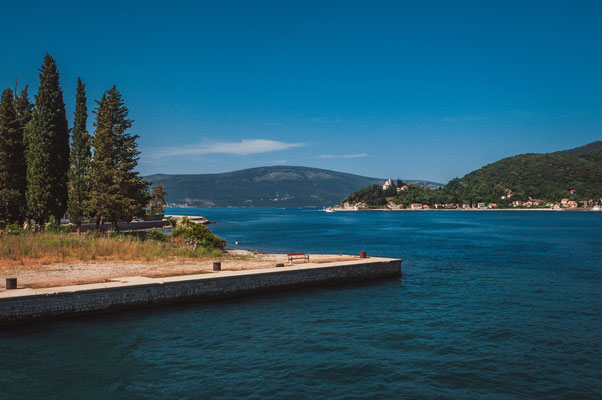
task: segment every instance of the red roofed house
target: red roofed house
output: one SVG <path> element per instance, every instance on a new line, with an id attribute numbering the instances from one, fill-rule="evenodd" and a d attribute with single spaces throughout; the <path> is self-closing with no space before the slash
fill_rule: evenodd
<path id="1" fill-rule="evenodd" d="M 387 207 L 392 210 L 397 210 L 402 209 L 402 205 L 401 204 L 397 204 L 392 201 L 390 201 L 389 203 L 388 201 Z"/>

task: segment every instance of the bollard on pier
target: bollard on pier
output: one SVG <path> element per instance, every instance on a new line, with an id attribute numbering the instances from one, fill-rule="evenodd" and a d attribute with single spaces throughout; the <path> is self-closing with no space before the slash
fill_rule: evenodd
<path id="1" fill-rule="evenodd" d="M 17 278 L 6 278 L 6 289 L 8 290 L 17 289 Z"/>

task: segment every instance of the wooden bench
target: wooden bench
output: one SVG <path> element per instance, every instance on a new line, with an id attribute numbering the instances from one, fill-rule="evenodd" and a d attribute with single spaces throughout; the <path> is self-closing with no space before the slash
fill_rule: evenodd
<path id="1" fill-rule="evenodd" d="M 303 260 L 303 262 L 309 262 L 309 255 L 308 255 L 304 253 L 289 253 L 291 254 L 287 254 L 289 263 L 294 263 L 295 260 Z"/>

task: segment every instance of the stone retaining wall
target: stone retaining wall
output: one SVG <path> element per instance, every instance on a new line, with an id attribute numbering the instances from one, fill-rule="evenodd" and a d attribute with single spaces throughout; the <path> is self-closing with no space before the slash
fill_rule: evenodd
<path id="1" fill-rule="evenodd" d="M 76 287 L 39 289 L 32 294 L 21 293 L 17 290 L 1 293 L 0 302 L 0 325 L 44 319 L 49 319 L 174 303 L 206 300 L 236 296 L 265 291 L 313 285 L 320 285 L 401 276 L 401 260 L 389 259 L 368 259 L 355 261 L 338 263 L 297 265 L 288 267 L 240 271 L 225 271 L 209 274 L 156 279 L 140 278 L 141 282 L 116 282 L 104 284 L 82 285 Z"/>
<path id="2" fill-rule="evenodd" d="M 154 221 L 147 221 L 125 222 L 119 222 L 117 227 L 121 230 L 139 230 L 156 228 L 159 229 L 166 227 L 170 225 L 167 220 L 158 220 Z M 82 223 L 81 232 L 86 232 L 92 230 L 96 230 L 96 223 Z M 112 222 L 106 222 L 103 224 L 106 231 L 112 229 Z M 76 226 L 72 224 L 72 231 L 75 232 L 76 230 Z"/>

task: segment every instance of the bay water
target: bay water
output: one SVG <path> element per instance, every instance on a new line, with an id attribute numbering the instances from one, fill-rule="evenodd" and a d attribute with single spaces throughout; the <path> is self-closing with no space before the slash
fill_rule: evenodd
<path id="1" fill-rule="evenodd" d="M 218 223 L 209 227 L 229 242 L 227 246 L 261 252 L 355 254 L 365 250 L 370 255 L 402 258 L 403 278 L 279 292 L 206 303 L 181 305 L 27 325 L 0 330 L 0 398 L 125 399 L 193 398 L 316 399 L 416 398 L 427 399 L 602 399 L 602 212 L 481 212 L 443 211 L 411 212 L 345 212 L 327 213 L 313 209 L 186 209 L 168 209 L 173 214 L 202 215 Z"/>

